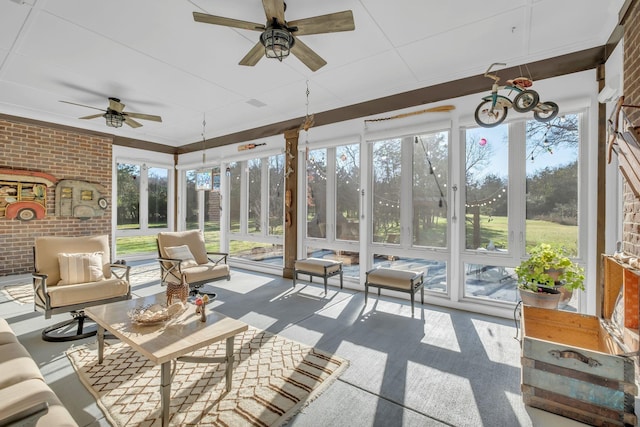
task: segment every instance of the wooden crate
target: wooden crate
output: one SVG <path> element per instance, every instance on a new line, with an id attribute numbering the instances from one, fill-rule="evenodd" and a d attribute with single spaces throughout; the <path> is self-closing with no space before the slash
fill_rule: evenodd
<path id="1" fill-rule="evenodd" d="M 563 311 L 526 306 L 522 307 L 522 393 L 525 404 L 596 426 L 636 426 L 637 420 L 634 409 L 637 391 L 635 358 L 626 353 L 638 352 L 637 313 L 625 313 L 624 330 L 615 329 L 610 321 L 618 295 L 622 288 L 625 298 L 625 308 L 628 302 L 637 306 L 638 296 L 638 274 L 612 259 L 603 257 L 604 267 L 603 318 Z M 630 328 L 625 325 L 636 325 Z"/>

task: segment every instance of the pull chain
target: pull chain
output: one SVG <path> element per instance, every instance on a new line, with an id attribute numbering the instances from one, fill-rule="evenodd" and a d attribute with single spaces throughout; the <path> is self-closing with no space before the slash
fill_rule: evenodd
<path id="1" fill-rule="evenodd" d="M 206 159 L 205 140 L 206 120 L 206 116 L 207 115 L 203 114 L 203 119 L 202 126 L 203 124 L 202 137 L 202 151 L 203 151 L 202 155 L 202 159 L 203 167 L 206 163 Z"/>

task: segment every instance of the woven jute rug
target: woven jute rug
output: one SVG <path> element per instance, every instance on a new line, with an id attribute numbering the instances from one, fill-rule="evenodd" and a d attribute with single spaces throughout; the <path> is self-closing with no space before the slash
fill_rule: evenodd
<path id="1" fill-rule="evenodd" d="M 171 384 L 170 425 L 227 426 L 277 426 L 283 424 L 331 384 L 348 366 L 347 360 L 270 333 L 250 327 L 247 331 L 236 336 L 232 390 L 226 394 L 224 378 L 225 364 L 201 364 L 177 362 L 177 368 Z M 68 350 L 67 354 L 83 383 L 96 398 L 106 417 L 115 426 L 159 426 L 161 422 L 160 407 L 160 366 L 155 365 L 123 343 L 106 346 L 103 365 L 97 363 L 96 343 L 83 345 Z M 196 351 L 193 355 L 216 357 L 225 355 L 224 341 Z"/>

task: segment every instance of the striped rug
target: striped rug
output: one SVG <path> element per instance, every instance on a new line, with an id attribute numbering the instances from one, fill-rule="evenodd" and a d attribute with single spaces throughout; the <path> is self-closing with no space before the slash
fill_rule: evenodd
<path id="1" fill-rule="evenodd" d="M 2 288 L 2 292 L 6 295 L 7 299 L 15 302 L 21 305 L 29 304 L 33 304 L 33 287 L 32 283 L 27 283 L 25 284 L 11 285 L 7 285 Z"/>
<path id="2" fill-rule="evenodd" d="M 250 327 L 247 331 L 235 337 L 235 361 L 232 390 L 226 394 L 224 390 L 224 364 L 199 364 L 178 362 L 171 388 L 170 425 L 278 426 L 284 423 L 330 385 L 348 366 L 347 360 L 270 333 Z M 115 426 L 160 426 L 160 367 L 153 364 L 123 343 L 118 342 L 105 348 L 105 357 L 102 365 L 97 364 L 97 352 L 95 343 L 78 346 L 66 352 L 84 385 L 95 396 L 107 419 Z M 225 356 L 224 341 L 191 353 L 197 356 Z"/>

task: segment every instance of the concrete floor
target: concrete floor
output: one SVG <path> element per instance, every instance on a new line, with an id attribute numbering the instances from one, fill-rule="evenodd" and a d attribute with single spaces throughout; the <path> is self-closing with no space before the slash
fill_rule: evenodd
<path id="1" fill-rule="evenodd" d="M 210 305 L 212 309 L 260 328 L 338 355 L 350 361 L 350 366 L 337 381 L 288 423 L 292 426 L 561 426 L 579 426 L 583 424 L 523 405 L 520 393 L 520 350 L 513 321 L 428 305 L 417 305 L 415 318 L 411 317 L 410 302 L 398 299 L 370 297 L 365 308 L 363 293 L 334 287 L 324 297 L 322 285 L 299 283 L 293 290 L 289 279 L 235 269 L 230 282 L 215 282 L 218 298 Z M 49 343 L 41 340 L 40 332 L 44 327 L 65 319 L 68 315 L 59 315 L 47 320 L 30 305 L 21 305 L 0 293 L 0 313 L 11 325 L 38 364 L 47 381 L 81 426 L 104 426 L 109 425 L 92 397 L 80 382 L 64 352 L 71 346 L 90 341 L 96 338 L 68 343 Z M 144 296 L 163 292 L 155 262 L 141 262 L 132 266 L 131 278 L 134 296 Z M 0 286 L 30 282 L 30 275 L 0 278 Z"/>

